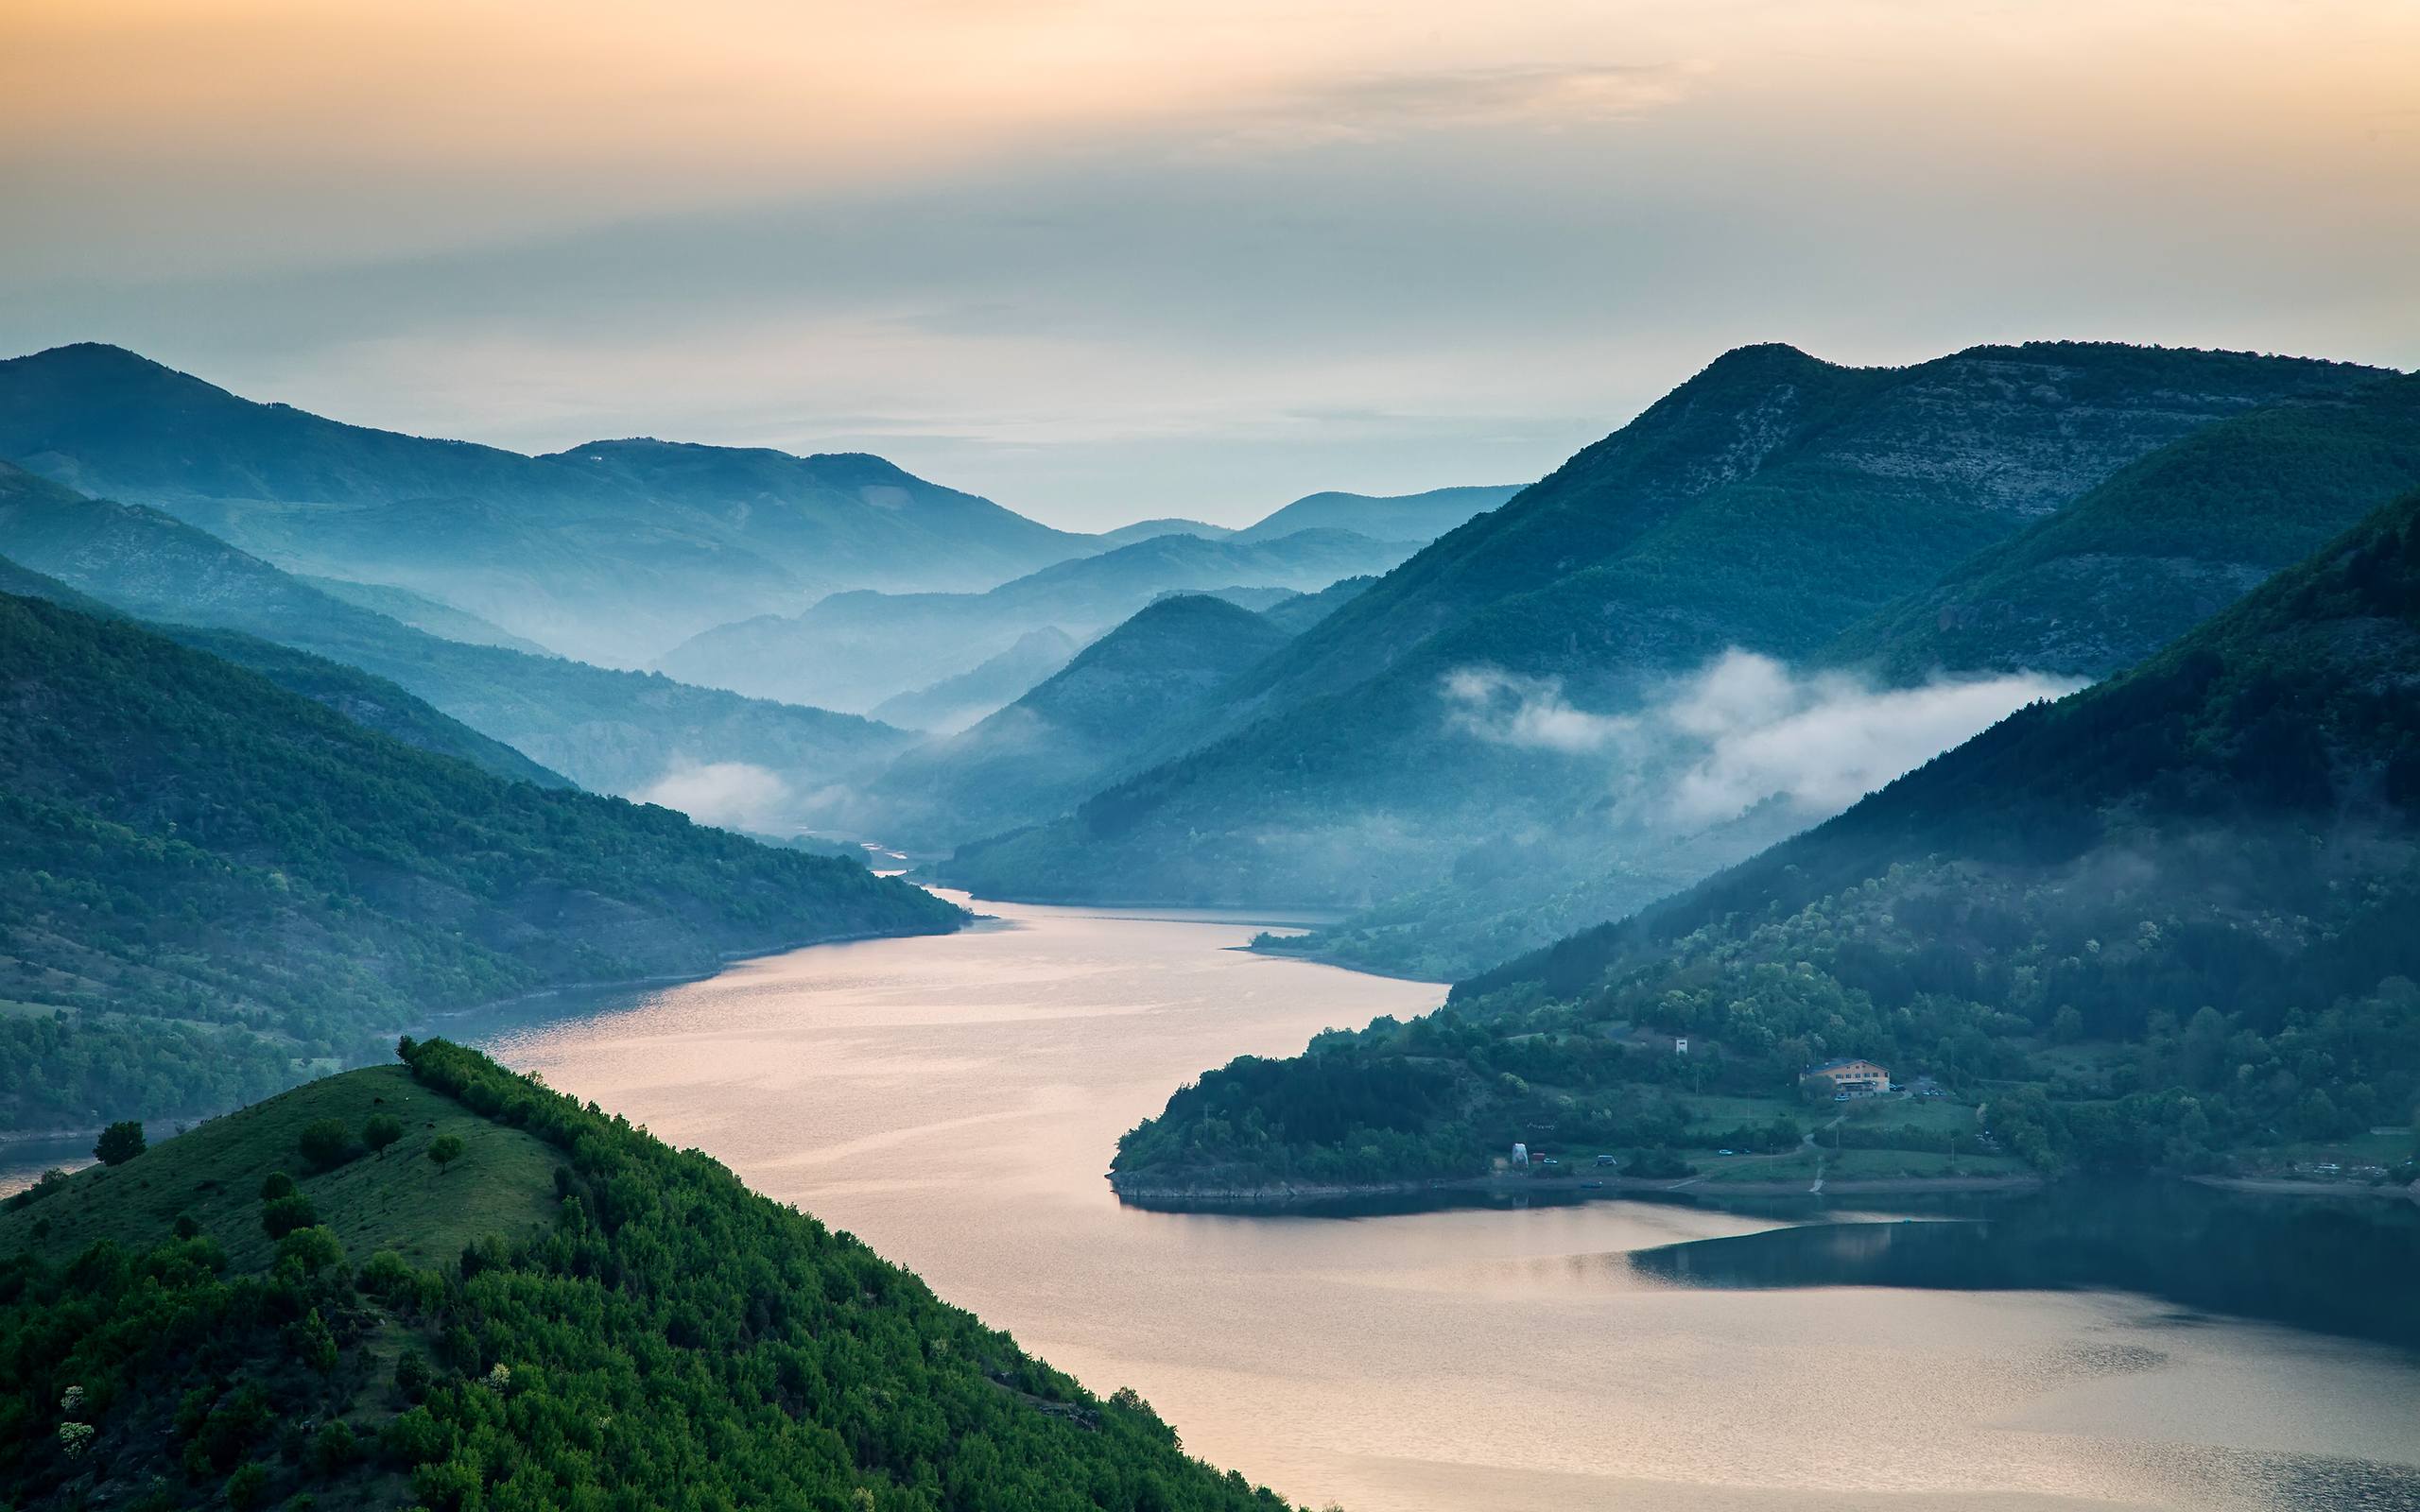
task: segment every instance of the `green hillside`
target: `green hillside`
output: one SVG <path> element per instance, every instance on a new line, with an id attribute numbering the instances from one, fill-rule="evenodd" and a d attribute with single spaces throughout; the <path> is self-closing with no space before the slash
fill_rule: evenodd
<path id="1" fill-rule="evenodd" d="M 110 1117 L 206 1113 L 290 1083 L 315 1066 L 360 1057 L 365 1042 L 431 1013 L 549 986 L 713 971 L 726 954 L 847 936 L 948 930 L 960 916 L 927 894 L 841 861 L 769 849 L 656 808 L 509 781 L 377 733 L 263 677 L 123 621 L 95 619 L 37 599 L 0 597 L 0 1128 L 84 1127 Z"/>
<path id="2" fill-rule="evenodd" d="M 465 761 L 494 776 L 547 787 L 569 787 L 573 783 L 513 749 L 443 714 L 393 683 L 345 665 L 238 632 L 204 629 L 184 626 L 150 626 L 161 634 L 258 673 L 278 685 L 331 708 L 357 723 L 422 749 Z M 96 618 L 122 618 L 123 610 L 0 557 L 0 593 L 39 598 Z"/>
<path id="3" fill-rule="evenodd" d="M 2390 1125 L 2379 1160 L 2408 1160 L 2420 1078 L 2420 493 L 2384 509 L 2137 670 L 2055 703 L 2031 707 L 1821 826 L 1670 900 L 1461 984 L 1436 1016 L 1322 1038 L 1295 1061 L 1241 1060 L 1182 1092 L 1123 1143 L 1118 1167 L 1129 1185 L 1308 1173 L 1339 1177 L 1472 1172 L 1517 1138 L 1552 1152 L 1713 1143 L 1795 1150 L 1794 1083 L 1799 1068 L 1837 1056 L 1865 1057 L 1975 1101 L 2002 1151 L 2034 1165 L 2183 1166 L 2276 1159 L 2296 1141 L 2360 1141 Z M 1883 1149 L 1945 1138 L 1937 1125 L 1864 1130 Z M 1713 1115 L 1692 1098 L 1731 1098 Z"/>
<path id="4" fill-rule="evenodd" d="M 597 792 L 642 792 L 682 760 L 761 765 L 804 790 L 887 758 L 910 743 L 907 733 L 849 715 L 749 699 L 661 678 L 446 639 L 324 593 L 287 573 L 154 508 L 87 497 L 0 462 L 0 553 L 147 621 L 237 630 L 365 670 L 400 686 L 458 720 Z"/>
<path id="5" fill-rule="evenodd" d="M 1509 847 L 1582 847 L 1619 863 L 1626 840 L 1601 815 L 1610 784 L 1602 750 L 1478 736 L 1447 690 L 1472 671 L 1521 681 L 1589 716 L 1622 717 L 1676 678 L 1736 647 L 1797 663 L 1861 619 L 2079 498 L 2121 467 L 2209 423 L 2289 398 L 2342 391 L 2383 376 L 2375 369 L 2241 354 L 2048 342 L 1972 351 L 1906 369 L 1842 369 L 1782 346 L 1733 352 L 1540 483 L 1436 541 L 1248 674 L 1185 736 L 1190 749 L 1084 802 L 1072 818 L 959 857 L 947 875 L 987 896 L 1360 907 L 1450 878 L 1466 858 Z"/>
<path id="6" fill-rule="evenodd" d="M 2141 661 L 2393 498 L 2420 485 L 2420 377 L 2398 377 L 2344 393 L 2297 400 L 2209 426 L 2123 469 L 2068 508 L 1961 564 L 1939 582 L 1841 634 L 1823 654 L 1832 662 L 1869 665 L 1900 681 L 1943 672 L 2039 669 L 2100 678 Z"/>
<path id="7" fill-rule="evenodd" d="M 330 1077 L 159 1143 L 117 1168 L 94 1168 L 0 1213 L 0 1504 L 157 1507 L 706 1508 L 786 1506 L 920 1512 L 945 1507 L 1131 1512 L 1284 1508 L 1282 1500 L 1184 1456 L 1174 1433 L 1130 1391 L 1098 1399 L 849 1237 L 747 1190 L 726 1170 L 442 1041 L 405 1042 L 406 1065 Z M 359 1147 L 381 1119 L 398 1138 L 374 1155 Z M 265 1202 L 264 1184 L 282 1171 L 295 1195 Z M 460 1149 L 443 1168 L 426 1157 L 443 1141 Z"/>

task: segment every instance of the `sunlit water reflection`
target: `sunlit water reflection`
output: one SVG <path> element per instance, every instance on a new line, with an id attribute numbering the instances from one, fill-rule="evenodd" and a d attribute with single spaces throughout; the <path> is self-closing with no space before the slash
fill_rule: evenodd
<path id="1" fill-rule="evenodd" d="M 850 1230 L 1099 1391 L 1133 1384 L 1183 1431 L 1188 1449 L 1305 1501 L 1407 1512 L 1472 1508 L 2394 1508 L 2420 1506 L 2420 1368 L 2406 1348 L 2190 1313 L 2136 1291 L 1939 1289 L 1923 1278 L 1846 1277 L 1809 1285 L 1737 1273 L 1710 1286 L 1668 1261 L 1675 1252 L 1755 1270 L 1756 1245 L 1670 1250 L 1839 1216 L 1618 1202 L 1341 1218 L 1179 1215 L 1121 1209 L 1100 1178 L 1116 1136 L 1186 1078 L 1238 1053 L 1288 1054 L 1320 1027 L 1427 1009 L 1443 989 L 1239 954 L 1251 924 L 986 903 L 1006 921 L 957 936 L 825 947 L 749 964 L 594 1015 L 485 1032 L 501 1057 L 722 1160 L 756 1187 Z"/>

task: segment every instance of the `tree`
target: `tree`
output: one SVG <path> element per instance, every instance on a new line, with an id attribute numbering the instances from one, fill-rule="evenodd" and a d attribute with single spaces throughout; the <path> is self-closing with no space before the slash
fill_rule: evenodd
<path id="1" fill-rule="evenodd" d="M 404 1133 L 402 1122 L 391 1115 L 378 1114 L 371 1117 L 364 1125 L 363 1142 L 369 1148 L 382 1157 L 386 1149 L 400 1141 Z"/>
<path id="2" fill-rule="evenodd" d="M 95 1157 L 105 1165 L 113 1167 L 124 1164 L 143 1153 L 147 1145 L 142 1122 L 130 1120 L 112 1123 L 104 1129 L 94 1149 Z"/>
<path id="3" fill-rule="evenodd" d="M 296 1185 L 289 1174 L 280 1171 L 272 1171 L 263 1180 L 259 1194 L 261 1200 L 267 1202 L 292 1195 L 296 1193 Z"/>
<path id="4" fill-rule="evenodd" d="M 441 1173 L 463 1153 L 463 1143 L 458 1136 L 447 1134 L 433 1139 L 426 1151 L 427 1158 L 438 1166 Z"/>
<path id="5" fill-rule="evenodd" d="M 307 1197 L 293 1193 L 264 1203 L 262 1220 L 264 1229 L 272 1240 L 282 1240 L 295 1231 L 316 1226 L 318 1221 L 315 1208 Z"/>
<path id="6" fill-rule="evenodd" d="M 316 1170 L 326 1171 L 340 1165 L 352 1157 L 354 1148 L 351 1133 L 340 1119 L 328 1118 L 314 1121 L 304 1126 L 299 1138 L 299 1147 L 306 1162 Z"/>

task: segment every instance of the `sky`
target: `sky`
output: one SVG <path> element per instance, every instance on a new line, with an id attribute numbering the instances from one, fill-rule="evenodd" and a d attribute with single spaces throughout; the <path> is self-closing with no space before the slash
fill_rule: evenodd
<path id="1" fill-rule="evenodd" d="M 2410 0 L 889 0 L 876 6 L 736 0 L 0 0 L 0 353 L 112 340 L 235 390 L 361 423 L 542 452 L 620 435 L 881 454 L 920 473 L 1075 529 L 1175 514 L 1237 524 L 1322 488 L 1382 492 L 1536 478 L 1735 344 L 1778 339 L 1842 363 L 1910 363 L 1979 342 L 2066 336 L 2241 348 L 2420 367 L 2420 8 Z"/>

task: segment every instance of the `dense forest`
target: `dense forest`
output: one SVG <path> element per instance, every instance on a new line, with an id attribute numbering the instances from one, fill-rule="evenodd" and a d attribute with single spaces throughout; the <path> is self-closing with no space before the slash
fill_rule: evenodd
<path id="1" fill-rule="evenodd" d="M 1667 902 L 1462 983 L 1437 1015 L 1324 1035 L 1291 1061 L 1240 1060 L 1189 1087 L 1123 1142 L 1117 1166 L 1130 1184 L 1282 1177 L 1348 1179 L 1473 1173 L 1517 1139 L 1542 1149 L 1657 1149 L 1679 1143 L 1794 1149 L 1805 1116 L 1832 1117 L 1828 1102 L 1793 1109 L 1801 1070 L 1833 1057 L 1865 1057 L 1979 1107 L 1974 1130 L 2031 1167 L 2213 1168 L 2233 1153 L 2409 1125 L 2420 1085 L 2420 494 L 2387 507 L 2135 671 L 2057 702 L 2033 705 L 1826 823 Z M 1708 1129 L 1704 1094 L 1772 1099 L 1759 1125 Z M 1863 1108 L 1837 1140 L 1874 1132 Z M 2412 1158 L 2408 1128 L 2391 1159 Z"/>
<path id="2" fill-rule="evenodd" d="M 1099 1399 L 848 1236 L 749 1191 L 725 1169 L 446 1042 L 403 1041 L 408 1079 L 380 1068 L 332 1078 L 40 1191 L 0 1216 L 0 1503 L 149 1507 L 421 1506 L 440 1512 L 816 1507 L 846 1512 L 1282 1510 L 1282 1499 L 1185 1456 L 1174 1431 L 1131 1390 Z"/>
<path id="3" fill-rule="evenodd" d="M 656 807 L 501 779 L 463 762 L 409 747 L 251 672 L 122 620 L 100 620 L 39 599 L 0 596 L 0 1128 L 85 1127 L 106 1116 L 204 1114 L 374 1051 L 374 1039 L 443 1011 L 551 986 L 711 971 L 729 954 L 853 935 L 947 931 L 963 916 L 926 893 L 845 861 L 761 846 Z"/>

